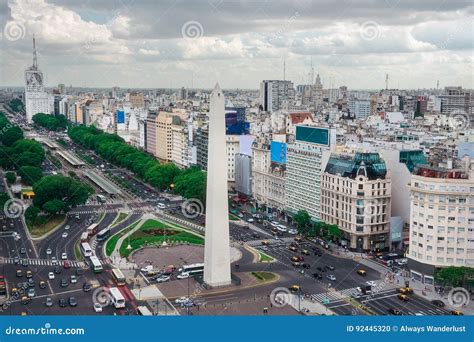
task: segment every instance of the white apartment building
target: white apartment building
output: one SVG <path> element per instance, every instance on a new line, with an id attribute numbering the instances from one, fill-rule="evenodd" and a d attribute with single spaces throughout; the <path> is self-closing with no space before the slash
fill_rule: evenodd
<path id="1" fill-rule="evenodd" d="M 238 135 L 226 135 L 226 143 L 227 159 L 228 181 L 228 182 L 232 183 L 235 182 L 235 155 L 240 152 L 240 140 Z"/>
<path id="2" fill-rule="evenodd" d="M 271 164 L 271 157 L 270 144 L 256 141 L 252 147 L 252 195 L 259 207 L 265 207 L 268 212 L 272 212 L 283 213 L 285 206 L 285 169 L 282 165 L 276 166 Z"/>
<path id="3" fill-rule="evenodd" d="M 173 125 L 171 131 L 172 129 L 172 162 L 180 168 L 184 169 L 189 166 L 189 160 L 188 131 L 186 127 L 179 125 Z"/>
<path id="4" fill-rule="evenodd" d="M 433 284 L 433 276 L 436 269 L 448 266 L 461 266 L 474 267 L 474 196 L 474 172 L 470 170 L 470 175 L 466 171 L 428 167 L 421 167 L 416 169 L 410 184 L 411 195 L 410 236 L 409 251 L 408 255 L 412 278 L 428 284 Z"/>
<path id="5" fill-rule="evenodd" d="M 327 223 L 336 225 L 343 231 L 345 240 L 342 241 L 348 248 L 359 252 L 368 251 L 381 251 L 390 248 L 391 181 L 384 162 L 377 153 L 357 153 L 353 155 L 331 155 L 322 176 L 321 187 L 321 220 Z"/>

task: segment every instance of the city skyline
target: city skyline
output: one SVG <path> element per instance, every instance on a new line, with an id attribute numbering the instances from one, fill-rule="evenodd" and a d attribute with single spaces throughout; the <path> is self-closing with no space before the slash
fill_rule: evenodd
<path id="1" fill-rule="evenodd" d="M 138 2 L 98 2 L 82 4 L 54 1 L 37 0 L 33 1 L 10 1 L 0 7 L 0 19 L 3 29 L 1 43 L 4 59 L 0 71 L 4 86 L 20 86 L 23 82 L 23 70 L 31 64 L 31 40 L 34 33 L 37 37 L 38 65 L 45 75 L 45 85 L 49 87 L 62 83 L 76 87 L 101 88 L 116 86 L 124 88 L 210 88 L 218 80 L 224 89 L 257 89 L 261 79 L 286 79 L 298 84 L 308 84 L 319 73 L 325 89 L 345 85 L 353 89 L 385 89 L 385 76 L 389 74 L 389 87 L 402 89 L 435 88 L 438 80 L 440 87 L 459 85 L 465 88 L 473 88 L 472 67 L 472 42 L 468 31 L 461 28 L 471 25 L 472 6 L 466 0 L 440 4 L 436 1 L 419 5 L 400 1 L 395 4 L 365 2 L 357 7 L 351 2 L 336 10 L 326 1 L 305 1 L 262 3 L 232 2 L 167 2 L 161 5 Z"/>

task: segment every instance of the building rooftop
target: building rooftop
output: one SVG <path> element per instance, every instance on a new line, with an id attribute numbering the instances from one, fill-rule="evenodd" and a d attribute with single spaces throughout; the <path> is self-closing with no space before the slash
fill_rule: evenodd
<path id="1" fill-rule="evenodd" d="M 357 153 L 354 155 L 344 155 L 332 154 L 325 168 L 325 172 L 335 175 L 337 175 L 354 179 L 359 175 L 367 176 L 370 180 L 385 179 L 387 172 L 385 163 L 378 153 Z"/>
<path id="2" fill-rule="evenodd" d="M 449 179 L 469 179 L 469 175 L 464 170 L 456 169 L 451 169 L 421 165 L 417 165 L 414 170 L 414 175 L 430 178 Z"/>

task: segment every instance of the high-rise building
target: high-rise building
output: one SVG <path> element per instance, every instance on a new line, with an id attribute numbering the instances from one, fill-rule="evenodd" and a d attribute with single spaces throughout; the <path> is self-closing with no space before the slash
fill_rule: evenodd
<path id="1" fill-rule="evenodd" d="M 391 181 L 384 162 L 377 153 L 357 153 L 353 155 L 340 155 L 332 154 L 322 175 L 321 188 L 321 220 L 329 224 L 335 224 L 341 229 L 344 235 L 346 245 L 349 249 L 359 251 L 382 251 L 390 248 L 390 225 Z"/>
<path id="2" fill-rule="evenodd" d="M 172 125 L 172 159 L 171 159 L 174 164 L 181 168 L 185 168 L 189 166 L 189 155 L 188 132 L 188 127 L 181 125 Z"/>
<path id="3" fill-rule="evenodd" d="M 291 81 L 275 80 L 263 80 L 260 85 L 260 103 L 264 111 L 272 112 L 283 109 L 287 109 L 291 105 L 293 104 L 295 97 L 295 92 L 293 83 Z"/>
<path id="4" fill-rule="evenodd" d="M 204 126 L 197 129 L 196 132 L 195 142 L 196 148 L 196 164 L 203 170 L 207 170 L 208 147 L 208 143 L 209 131 L 207 126 Z"/>
<path id="5" fill-rule="evenodd" d="M 175 116 L 171 113 L 160 111 L 156 120 L 156 157 L 163 161 L 172 161 L 172 125 L 174 121 L 178 126 L 180 123 L 179 117 Z"/>
<path id="6" fill-rule="evenodd" d="M 331 149 L 334 149 L 336 141 L 336 131 L 334 129 L 296 125 L 295 142 L 287 145 L 286 156 L 286 166 L 285 203 L 287 211 L 291 213 L 295 213 L 302 209 L 306 210 L 313 219 L 320 220 L 321 184 L 321 178 L 323 167 L 329 158 Z"/>
<path id="7" fill-rule="evenodd" d="M 44 90 L 44 82 L 43 73 L 38 69 L 37 60 L 35 37 L 33 37 L 33 62 L 32 66 L 25 70 L 25 97 L 26 117 L 28 122 L 32 123 L 32 118 L 35 114 L 40 113 L 50 114 L 51 112 L 49 95 Z"/>
<path id="8" fill-rule="evenodd" d="M 252 184 L 252 163 L 251 156 L 240 153 L 235 155 L 235 190 L 240 194 L 247 196 L 251 196 Z"/>
<path id="9" fill-rule="evenodd" d="M 146 140 L 145 145 L 145 150 L 150 153 L 156 156 L 157 133 L 157 119 L 158 113 L 156 112 L 149 112 L 146 120 L 146 124 L 144 125 L 145 131 L 146 129 L 145 136 Z"/>
<path id="10" fill-rule="evenodd" d="M 348 106 L 349 112 L 351 117 L 353 117 L 357 119 L 365 119 L 371 114 L 370 110 L 371 106 L 370 100 L 368 99 L 357 99 L 353 98 L 349 100 Z"/>
<path id="11" fill-rule="evenodd" d="M 434 284 L 434 272 L 440 268 L 450 266 L 461 266 L 474 267 L 474 196 L 474 171 L 461 170 L 453 169 L 421 166 L 416 168 L 409 185 L 411 192 L 410 203 L 411 207 L 410 222 L 410 241 L 408 257 L 408 264 L 413 278 L 426 284 Z"/>

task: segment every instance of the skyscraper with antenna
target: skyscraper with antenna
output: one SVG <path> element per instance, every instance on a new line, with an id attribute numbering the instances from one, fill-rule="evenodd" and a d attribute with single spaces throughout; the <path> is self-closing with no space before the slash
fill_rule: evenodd
<path id="1" fill-rule="evenodd" d="M 43 73 L 39 70 L 38 65 L 36 45 L 36 39 L 33 34 L 33 62 L 31 66 L 25 70 L 25 109 L 27 121 L 31 123 L 32 122 L 32 118 L 35 114 L 40 113 L 50 114 L 51 112 L 49 97 L 48 93 L 44 91 L 44 82 Z"/>

